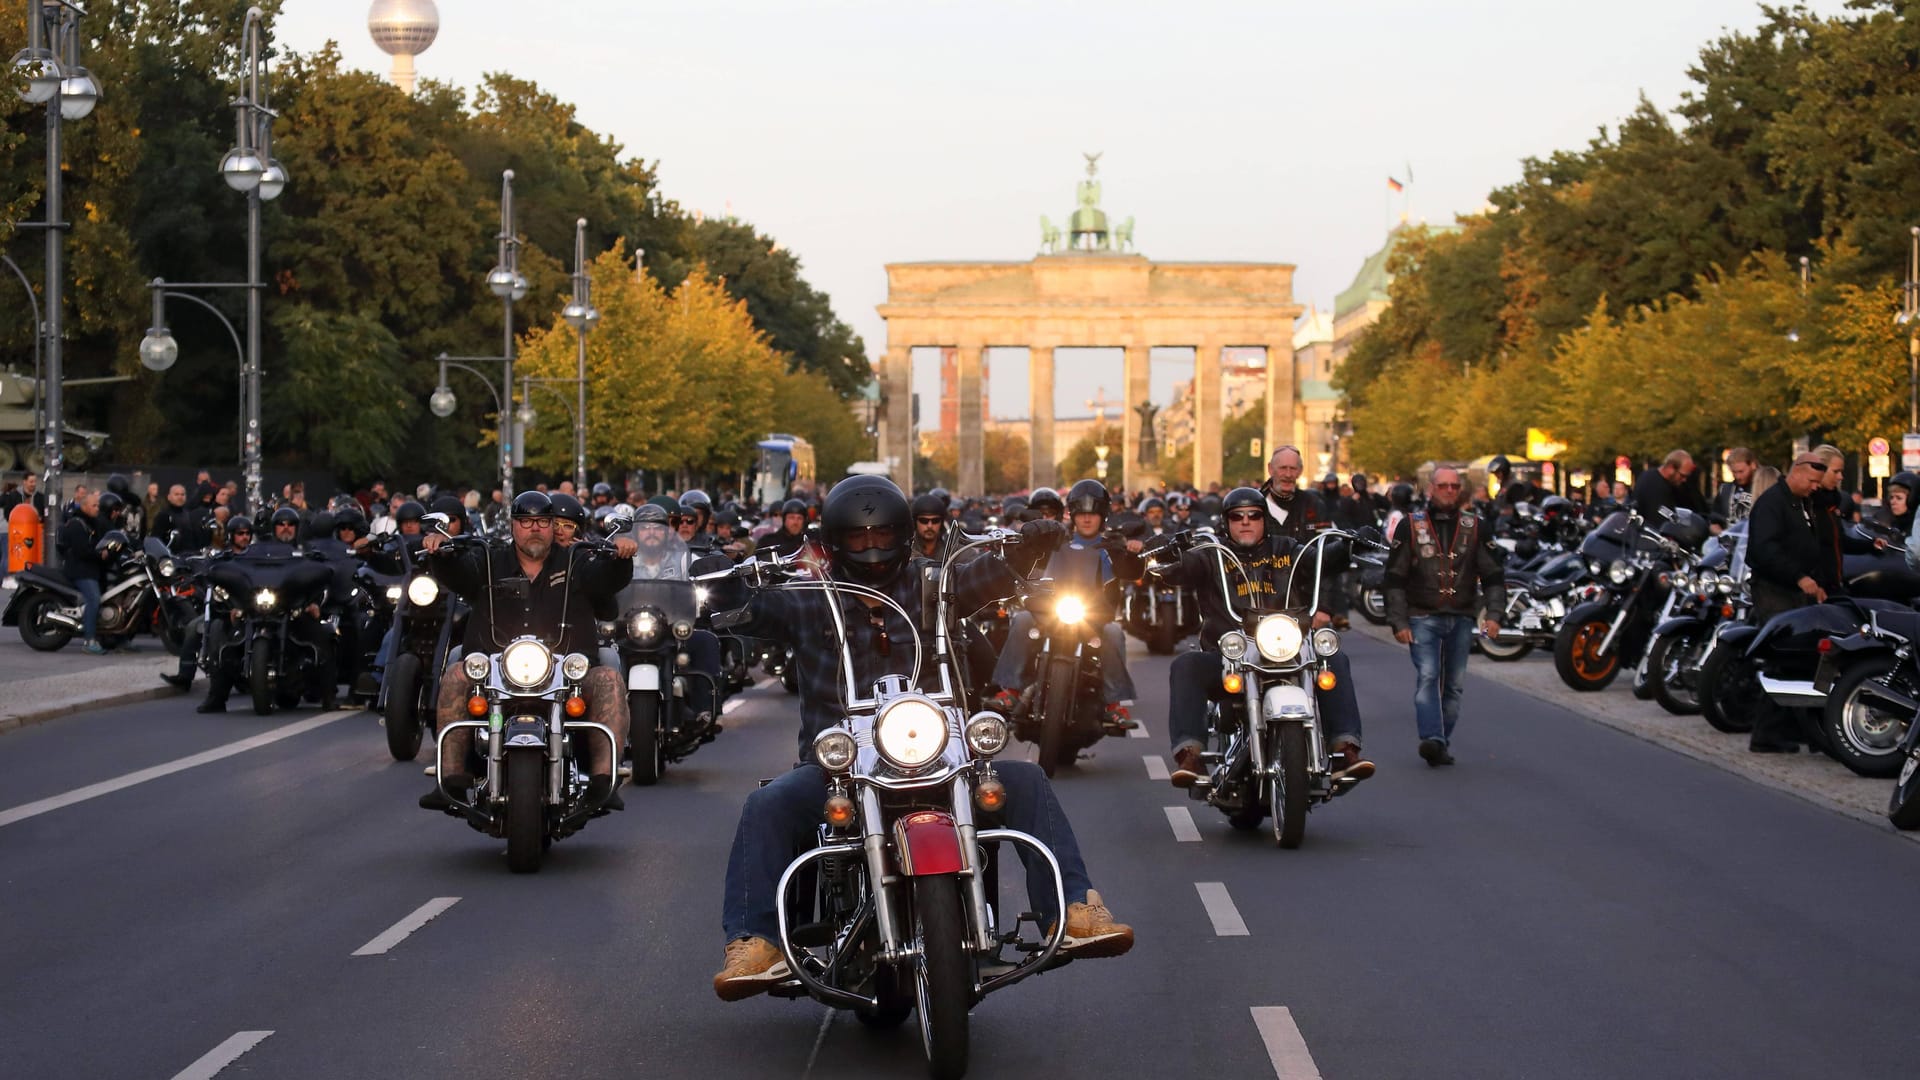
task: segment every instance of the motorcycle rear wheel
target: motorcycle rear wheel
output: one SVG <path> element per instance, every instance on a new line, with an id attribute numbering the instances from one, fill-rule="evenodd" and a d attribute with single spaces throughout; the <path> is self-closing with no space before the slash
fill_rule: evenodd
<path id="1" fill-rule="evenodd" d="M 1604 658 L 1594 654 L 1612 627 L 1608 621 L 1590 618 L 1577 623 L 1569 619 L 1556 634 L 1554 652 L 1556 670 L 1566 685 L 1578 691 L 1591 692 L 1602 690 L 1613 682 L 1621 670 L 1621 654 L 1617 647 Z"/>
<path id="2" fill-rule="evenodd" d="M 1920 759 L 1916 759 L 1910 750 L 1903 763 L 1891 796 L 1888 811 L 1888 818 L 1895 827 L 1903 831 L 1912 831 L 1920 828 Z"/>
<path id="3" fill-rule="evenodd" d="M 1297 849 L 1303 841 L 1310 800 L 1307 759 L 1309 751 L 1307 733 L 1303 723 L 1280 723 L 1275 745 L 1278 768 L 1271 787 L 1271 814 L 1275 839 L 1281 849 Z"/>
<path id="4" fill-rule="evenodd" d="M 657 784 L 663 773 L 665 765 L 660 734 L 660 718 L 663 712 L 662 697 L 659 691 L 635 690 L 629 692 L 630 723 L 628 736 L 632 770 L 632 782 L 637 786 L 651 786 Z"/>
<path id="5" fill-rule="evenodd" d="M 1723 646 L 1702 665 L 1695 687 L 1703 717 L 1716 730 L 1727 733 L 1740 734 L 1751 732 L 1755 713 L 1764 696 L 1743 651 Z"/>
<path id="6" fill-rule="evenodd" d="M 1833 685 L 1822 708 L 1822 723 L 1829 753 L 1849 769 L 1860 776 L 1884 779 L 1899 776 L 1908 757 L 1901 752 L 1907 720 L 1887 703 L 1872 696 L 1870 683 L 1885 682 L 1900 664 L 1891 654 L 1868 658 L 1850 666 Z"/>
<path id="7" fill-rule="evenodd" d="M 931 875 L 913 878 L 916 939 L 920 954 L 914 973 L 922 1038 L 931 1076 L 939 1080 L 957 1080 L 968 1071 L 969 1021 L 973 982 L 965 946 L 968 930 L 961 904 L 961 893 L 955 875 Z"/>
<path id="8" fill-rule="evenodd" d="M 35 651 L 44 652 L 58 651 L 72 640 L 74 632 L 58 624 L 46 622 L 44 616 L 60 607 L 59 598 L 50 593 L 42 592 L 24 601 L 18 617 L 18 625 L 22 641 Z"/>
<path id="9" fill-rule="evenodd" d="M 384 716 L 385 737 L 391 757 L 397 761 L 415 761 L 423 739 L 423 731 L 420 719 L 419 697 L 422 669 L 418 656 L 403 651 L 394 657 L 387 670 L 387 704 Z"/>
<path id="10" fill-rule="evenodd" d="M 271 715 L 275 710 L 276 704 L 271 670 L 272 662 L 272 641 L 263 637 L 255 640 L 251 645 L 248 660 L 248 675 L 250 692 L 255 714 L 262 716 Z"/>
<path id="11" fill-rule="evenodd" d="M 504 763 L 506 801 L 505 826 L 509 869 L 514 873 L 533 873 L 540 869 L 545 847 L 545 756 L 544 751 L 528 748 L 507 751 Z"/>
<path id="12" fill-rule="evenodd" d="M 1376 625 L 1386 625 L 1388 621 L 1385 595 L 1383 590 L 1372 588 L 1364 588 L 1361 593 L 1360 602 L 1357 606 L 1365 618 Z"/>
<path id="13" fill-rule="evenodd" d="M 1476 637 L 1475 643 L 1481 653 L 1489 659 L 1498 662 L 1511 662 L 1519 660 L 1530 654 L 1534 645 L 1529 641 L 1499 641 L 1484 637 Z"/>

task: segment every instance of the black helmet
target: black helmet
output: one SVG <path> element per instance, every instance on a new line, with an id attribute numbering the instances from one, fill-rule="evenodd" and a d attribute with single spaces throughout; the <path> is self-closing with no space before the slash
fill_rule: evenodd
<path id="1" fill-rule="evenodd" d="M 1359 492 L 1365 489 L 1370 481 L 1368 476 L 1363 473 L 1354 473 L 1350 478 L 1350 482 L 1355 491 Z"/>
<path id="2" fill-rule="evenodd" d="M 786 501 L 782 506 L 780 512 L 782 517 L 792 514 L 799 514 L 805 517 L 808 511 L 807 503 L 799 499 L 795 498 Z"/>
<path id="3" fill-rule="evenodd" d="M 722 525 L 732 528 L 737 528 L 740 524 L 741 519 L 737 510 L 731 507 L 725 507 L 715 513 L 713 520 L 716 525 Z"/>
<path id="4" fill-rule="evenodd" d="M 331 538 L 335 531 L 335 515 L 327 510 L 312 515 L 308 522 L 308 534 L 311 539 Z"/>
<path id="5" fill-rule="evenodd" d="M 510 514 L 511 518 L 534 517 L 551 517 L 554 513 L 553 502 L 547 493 L 536 490 L 529 490 L 517 494 L 512 503 Z"/>
<path id="6" fill-rule="evenodd" d="M 1920 491 L 1920 474 L 1904 470 L 1893 475 L 1887 482 L 1887 486 L 1896 486 L 1903 487 L 1911 495 Z"/>
<path id="7" fill-rule="evenodd" d="M 668 525 L 668 516 L 665 509 L 656 504 L 650 502 L 632 509 L 631 519 L 636 527 L 640 525 L 658 525 L 664 527 Z"/>
<path id="8" fill-rule="evenodd" d="M 1031 510 L 1042 511 L 1051 506 L 1057 515 L 1065 515 L 1065 502 L 1057 491 L 1050 487 L 1041 487 L 1033 490 L 1027 499 L 1027 505 Z M 1084 481 L 1081 483 L 1093 483 L 1093 481 Z M 1076 484 L 1075 491 L 1080 489 Z"/>
<path id="9" fill-rule="evenodd" d="M 1165 501 L 1158 497 L 1148 497 L 1140 506 L 1140 513 L 1144 515 L 1148 512 L 1155 509 L 1159 509 L 1164 512 L 1167 508 Z"/>
<path id="10" fill-rule="evenodd" d="M 269 520 L 269 528 L 276 528 L 283 524 L 291 524 L 297 527 L 302 520 L 299 511 L 291 506 L 282 506 L 273 512 Z"/>
<path id="11" fill-rule="evenodd" d="M 1195 508 L 1197 512 L 1210 516 L 1217 516 L 1222 512 L 1223 501 L 1220 495 L 1211 492 L 1198 499 Z"/>
<path id="12" fill-rule="evenodd" d="M 108 479 L 106 485 L 107 491 L 123 499 L 130 496 L 130 484 L 128 479 L 124 474 L 114 473 Z"/>
<path id="13" fill-rule="evenodd" d="M 426 513 L 426 509 L 418 501 L 410 499 L 404 501 L 394 510 L 393 515 L 396 524 L 421 521 Z"/>
<path id="14" fill-rule="evenodd" d="M 119 493 L 109 490 L 99 494 L 98 509 L 100 514 L 109 517 L 123 510 L 125 506 L 125 501 Z"/>
<path id="15" fill-rule="evenodd" d="M 1410 483 L 1398 482 L 1393 485 L 1389 492 L 1389 502 L 1393 508 L 1406 511 L 1411 509 L 1414 495 L 1414 488 Z"/>
<path id="16" fill-rule="evenodd" d="M 463 503 L 458 497 L 451 495 L 443 495 L 434 499 L 431 504 L 431 512 L 444 514 L 452 521 L 459 521 L 464 522 L 466 518 L 466 509 Z"/>
<path id="17" fill-rule="evenodd" d="M 594 484 L 591 489 L 590 496 L 592 497 L 606 496 L 611 499 L 615 493 L 610 483 L 602 481 Z"/>
<path id="18" fill-rule="evenodd" d="M 936 486 L 928 492 L 929 495 L 940 500 L 944 509 L 951 506 L 952 499 L 951 494 L 948 490 L 943 487 Z"/>
<path id="19" fill-rule="evenodd" d="M 1573 513 L 1577 511 L 1577 507 L 1569 500 L 1559 495 L 1548 495 L 1539 506 L 1539 510 L 1548 516 L 1565 513 Z"/>
<path id="20" fill-rule="evenodd" d="M 911 504 L 911 512 L 915 519 L 925 516 L 937 516 L 945 518 L 947 510 L 947 504 L 938 497 L 929 493 L 916 497 Z"/>
<path id="21" fill-rule="evenodd" d="M 245 515 L 235 515 L 226 523 L 226 532 L 229 538 L 238 533 L 254 534 L 256 528 L 251 518 Z"/>
<path id="22" fill-rule="evenodd" d="M 573 495 L 559 491 L 548 496 L 554 518 L 572 522 L 578 531 L 584 531 L 588 526 L 590 519 L 583 504 Z"/>
<path id="23" fill-rule="evenodd" d="M 1488 474 L 1504 476 L 1511 472 L 1511 463 L 1505 455 L 1497 455 L 1488 462 L 1487 469 Z"/>
<path id="24" fill-rule="evenodd" d="M 683 511 L 689 511 L 696 514 L 700 527 L 704 528 L 711 518 L 713 507 L 711 499 L 702 489 L 690 489 L 680 497 L 679 504 Z"/>
<path id="25" fill-rule="evenodd" d="M 367 535 L 369 531 L 368 521 L 356 506 L 338 511 L 334 516 L 334 533 L 351 529 L 356 540 Z"/>
<path id="26" fill-rule="evenodd" d="M 1227 513 L 1239 508 L 1248 508 L 1265 509 L 1265 496 L 1256 488 L 1243 486 L 1232 489 L 1222 501 L 1222 513 Z"/>
<path id="27" fill-rule="evenodd" d="M 909 548 L 911 534 L 911 514 L 907 498 L 891 480 L 880 476 L 855 476 L 842 481 L 831 490 L 823 506 L 822 521 L 825 541 L 836 564 L 850 564 L 870 569 L 877 576 L 904 561 Z M 885 548 L 874 546 L 858 552 L 849 551 L 843 546 L 847 533 L 866 528 L 892 528 L 894 535 L 894 545 Z"/>
<path id="28" fill-rule="evenodd" d="M 1106 486 L 1096 479 L 1083 479 L 1072 486 L 1066 498 L 1066 509 L 1074 514 L 1087 513 L 1096 513 L 1103 517 L 1107 516 L 1111 510 L 1111 496 Z"/>

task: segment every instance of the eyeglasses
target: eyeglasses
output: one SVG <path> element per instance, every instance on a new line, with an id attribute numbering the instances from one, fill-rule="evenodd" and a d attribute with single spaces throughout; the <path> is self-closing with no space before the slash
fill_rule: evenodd
<path id="1" fill-rule="evenodd" d="M 1453 483 L 1436 483 L 1432 485 L 1435 489 L 1456 490 L 1463 488 L 1463 484 L 1457 482 Z"/>
<path id="2" fill-rule="evenodd" d="M 1238 511 L 1227 514 L 1228 522 L 1241 523 L 1251 523 L 1259 521 L 1265 516 L 1262 511 Z"/>
<path id="3" fill-rule="evenodd" d="M 698 515 L 674 515 L 669 518 L 670 523 L 674 525 L 687 524 L 697 524 L 699 520 Z"/>
<path id="4" fill-rule="evenodd" d="M 512 518 L 512 522 L 515 526 L 533 530 L 542 530 L 552 528 L 554 520 L 551 516 L 525 516 Z"/>

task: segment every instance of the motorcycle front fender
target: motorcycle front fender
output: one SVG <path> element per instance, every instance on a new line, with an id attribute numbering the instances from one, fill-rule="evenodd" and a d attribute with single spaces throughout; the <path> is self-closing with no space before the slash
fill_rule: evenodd
<path id="1" fill-rule="evenodd" d="M 1662 637 L 1677 633 L 1695 627 L 1707 625 L 1706 620 L 1696 616 L 1681 616 L 1668 619 L 1657 626 L 1654 631 L 1654 637 Z"/>
<path id="2" fill-rule="evenodd" d="M 628 671 L 628 690 L 636 690 L 659 691 L 662 687 L 662 671 L 656 664 L 633 664 Z"/>
<path id="3" fill-rule="evenodd" d="M 921 810 L 899 817 L 894 823 L 893 828 L 896 857 L 902 874 L 906 876 L 925 876 L 956 873 L 963 869 L 959 830 L 952 814 L 939 810 Z"/>

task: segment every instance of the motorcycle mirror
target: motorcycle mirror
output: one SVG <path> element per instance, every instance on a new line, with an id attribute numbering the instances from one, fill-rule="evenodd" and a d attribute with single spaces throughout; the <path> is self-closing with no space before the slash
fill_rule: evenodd
<path id="1" fill-rule="evenodd" d="M 743 607 L 728 611 L 718 612 L 711 616 L 711 624 L 714 629 L 727 629 L 746 624 L 751 618 L 750 608 Z"/>
<path id="2" fill-rule="evenodd" d="M 436 512 L 425 515 L 422 519 L 423 523 L 434 532 L 446 536 L 452 536 L 447 530 L 451 520 L 449 516 L 444 513 Z"/>

